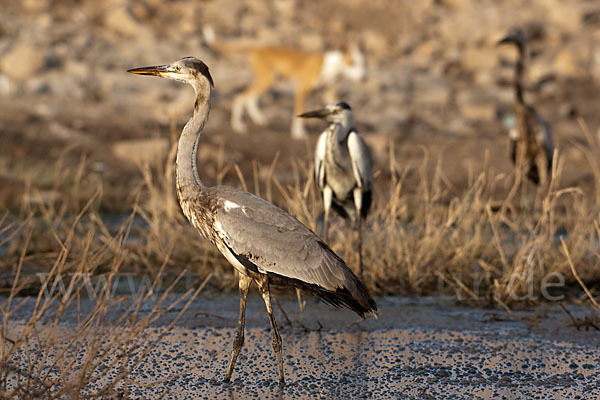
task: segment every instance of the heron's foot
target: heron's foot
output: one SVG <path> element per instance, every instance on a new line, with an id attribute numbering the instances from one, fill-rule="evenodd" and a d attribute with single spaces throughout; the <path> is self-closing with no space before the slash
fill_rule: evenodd
<path id="1" fill-rule="evenodd" d="M 274 336 L 272 345 L 275 353 L 279 377 L 279 384 L 285 384 L 285 381 L 283 368 L 282 345 L 281 337 L 277 331 Z"/>

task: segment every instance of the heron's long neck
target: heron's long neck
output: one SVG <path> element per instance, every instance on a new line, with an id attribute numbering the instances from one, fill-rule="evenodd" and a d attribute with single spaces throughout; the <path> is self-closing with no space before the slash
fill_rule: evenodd
<path id="1" fill-rule="evenodd" d="M 524 44 L 520 43 L 518 45 L 519 56 L 515 65 L 514 91 L 515 93 L 515 109 L 517 128 L 519 130 L 521 138 L 526 139 L 529 135 L 529 128 L 527 118 L 527 107 L 524 100 L 523 91 L 523 82 L 525 69 L 526 53 Z"/>
<path id="2" fill-rule="evenodd" d="M 515 73 L 514 84 L 515 98 L 517 105 L 524 105 L 523 90 L 523 78 L 525 67 L 526 50 L 523 44 L 518 45 L 519 56 L 515 65 Z"/>
<path id="3" fill-rule="evenodd" d="M 197 156 L 198 143 L 204 126 L 208 118 L 210 107 L 210 88 L 204 93 L 197 89 L 197 97 L 193 115 L 184 127 L 180 137 L 178 145 L 176 175 L 177 173 L 177 185 L 181 192 L 191 189 L 201 190 L 205 187 L 200 178 L 198 173 L 196 156 Z"/>
<path id="4" fill-rule="evenodd" d="M 330 128 L 327 138 L 327 145 L 329 156 L 333 158 L 332 161 L 335 161 L 337 163 L 343 163 L 344 160 L 349 159 L 348 149 L 347 147 L 346 140 L 350 127 L 340 123 L 334 123 Z"/>

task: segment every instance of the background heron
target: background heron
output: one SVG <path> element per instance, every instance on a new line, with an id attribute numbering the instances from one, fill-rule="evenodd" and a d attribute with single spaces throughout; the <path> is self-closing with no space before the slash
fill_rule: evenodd
<path id="1" fill-rule="evenodd" d="M 319 110 L 309 112 L 299 115 L 304 118 L 322 118 L 330 124 L 320 136 L 315 149 L 315 179 L 322 193 L 324 205 L 325 238 L 328 238 L 329 213 L 332 207 L 342 217 L 351 221 L 353 228 L 358 231 L 359 252 L 359 268 L 361 279 L 363 274 L 362 257 L 362 238 L 361 229 L 362 221 L 367 215 L 371 205 L 372 197 L 373 171 L 370 152 L 362 137 L 353 126 L 353 113 L 349 105 L 344 102 L 338 102 Z"/>
<path id="2" fill-rule="evenodd" d="M 276 358 L 280 383 L 284 382 L 281 340 L 273 313 L 269 288 L 271 284 L 295 287 L 309 291 L 335 306 L 346 306 L 364 318 L 365 313 L 376 317 L 376 304 L 360 281 L 337 255 L 316 235 L 295 218 L 269 202 L 252 194 L 236 188 L 226 186 L 206 187 L 199 178 L 196 157 L 200 135 L 208 118 L 213 81 L 208 68 L 201 60 L 193 57 L 186 57 L 168 65 L 135 68 L 127 71 L 136 74 L 158 76 L 189 83 L 197 93 L 193 115 L 184 127 L 179 140 L 176 164 L 176 182 L 178 198 L 184 214 L 196 229 L 216 246 L 239 273 L 240 309 L 237 333 L 233 345 L 233 349 L 225 380 L 230 380 L 239 353 L 244 344 L 244 331 L 246 299 L 251 282 L 255 281 L 266 306 L 273 334 L 273 346 Z"/>
<path id="3" fill-rule="evenodd" d="M 524 101 L 523 90 L 523 77 L 525 73 L 525 65 L 527 56 L 526 39 L 525 34 L 521 28 L 513 28 L 503 39 L 499 41 L 497 45 L 510 44 L 515 45 L 519 52 L 515 67 L 514 87 L 515 97 L 515 111 L 516 117 L 515 126 L 510 130 L 511 158 L 517 169 L 518 179 L 525 173 L 527 178 L 537 185 L 541 182 L 544 186 L 548 180 L 548 172 L 552 169 L 553 154 L 554 148 L 551 137 L 550 129 L 546 119 L 531 106 Z"/>

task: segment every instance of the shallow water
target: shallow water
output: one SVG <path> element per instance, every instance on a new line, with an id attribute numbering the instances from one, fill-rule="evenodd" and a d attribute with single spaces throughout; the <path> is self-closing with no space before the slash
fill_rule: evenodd
<path id="1" fill-rule="evenodd" d="M 165 333 L 167 323 L 177 311 L 170 312 L 145 332 L 147 337 L 140 341 L 138 351 L 162 334 L 166 334 L 143 360 L 137 370 L 140 374 L 127 387 L 131 398 L 154 398 L 166 393 L 166 398 L 283 398 L 498 398 L 597 398 L 600 394 L 600 354 L 598 350 L 600 335 L 597 331 L 579 331 L 569 326 L 566 314 L 557 306 L 545 306 L 509 314 L 505 311 L 458 307 L 448 300 L 434 299 L 379 298 L 380 318 L 357 323 L 357 316 L 345 310 L 338 310 L 309 299 L 304 315 L 300 318 L 297 304 L 293 298 L 281 298 L 280 302 L 291 319 L 291 327 L 278 309 L 277 314 L 284 346 L 284 361 L 287 384 L 281 388 L 278 383 L 268 322 L 258 295 L 253 293 L 248 303 L 246 341 L 230 384 L 222 383 L 237 322 L 238 297 L 234 295 L 205 295 L 198 299 L 171 331 Z M 118 367 L 89 388 L 92 393 L 118 374 Z M 68 329 L 76 319 L 76 309 L 66 312 L 63 327 Z M 590 312 L 584 307 L 569 306 L 574 314 L 582 316 Z M 26 317 L 26 306 L 17 317 Z M 83 311 L 92 304 L 84 304 L 79 307 Z M 112 311 L 118 314 L 119 306 Z"/>

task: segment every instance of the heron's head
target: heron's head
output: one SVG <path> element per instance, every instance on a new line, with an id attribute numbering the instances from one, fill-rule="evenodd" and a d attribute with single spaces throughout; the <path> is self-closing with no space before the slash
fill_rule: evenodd
<path id="1" fill-rule="evenodd" d="M 350 106 L 345 102 L 338 102 L 329 105 L 322 109 L 307 112 L 298 116 L 304 118 L 319 118 L 331 123 L 338 123 L 349 126 L 352 126 L 353 122 L 353 114 Z"/>
<path id="2" fill-rule="evenodd" d="M 157 76 L 179 81 L 191 84 L 197 90 L 204 88 L 208 89 L 214 86 L 212 78 L 210 74 L 209 69 L 205 63 L 199 59 L 194 57 L 185 57 L 170 64 L 129 69 L 128 72 L 135 74 Z"/>
<path id="3" fill-rule="evenodd" d="M 520 48 L 524 46 L 526 38 L 524 31 L 519 27 L 515 27 L 510 30 L 506 36 L 497 43 L 497 45 L 511 44 L 515 45 Z"/>

